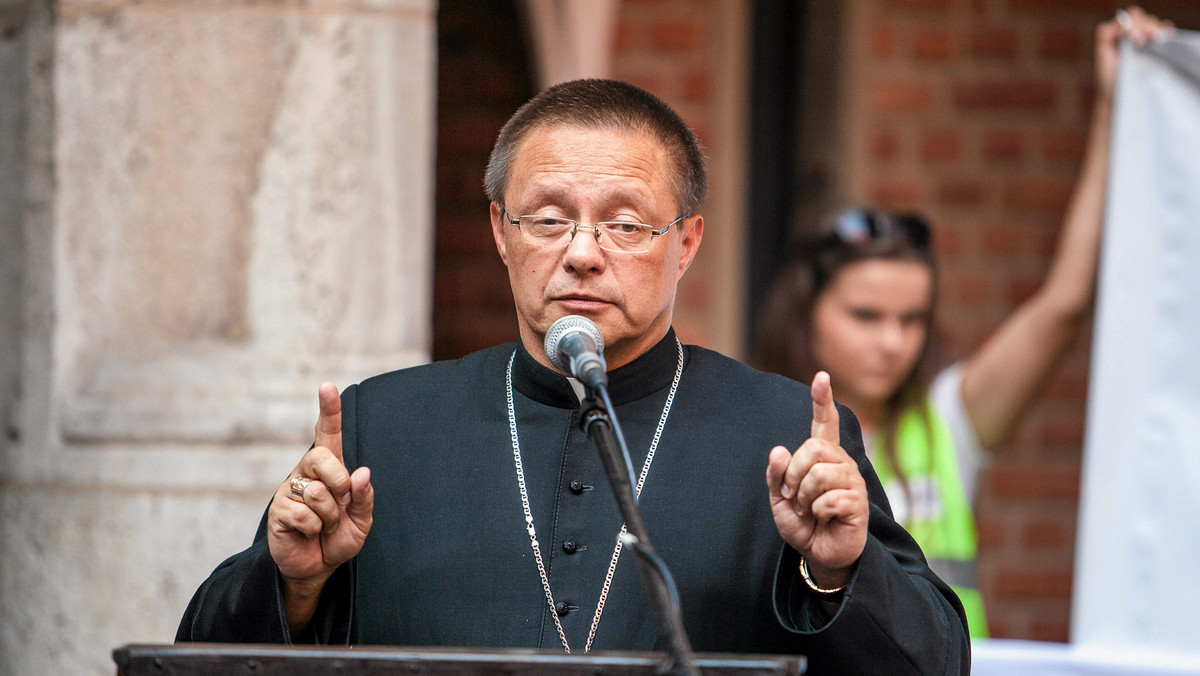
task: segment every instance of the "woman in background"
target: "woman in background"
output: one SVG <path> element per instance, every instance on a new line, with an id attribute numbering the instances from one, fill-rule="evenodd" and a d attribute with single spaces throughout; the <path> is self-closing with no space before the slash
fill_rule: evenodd
<path id="1" fill-rule="evenodd" d="M 971 356 L 929 377 L 936 269 L 928 226 L 920 217 L 860 208 L 842 213 L 825 233 L 807 243 L 778 279 L 767 302 L 760 331 L 758 366 L 809 383 L 818 370 L 828 371 L 839 400 L 858 416 L 868 451 L 886 489 L 897 520 L 906 526 L 921 546 L 934 571 L 954 587 L 965 605 L 973 637 L 987 636 L 987 624 L 975 574 L 976 537 L 972 506 L 985 451 L 1004 442 L 1086 324 L 1093 302 L 1107 170 L 1118 42 L 1124 36 L 1142 45 L 1172 28 L 1135 7 L 1096 28 L 1096 99 L 1081 173 L 1069 204 L 1059 246 L 1044 282 Z"/>

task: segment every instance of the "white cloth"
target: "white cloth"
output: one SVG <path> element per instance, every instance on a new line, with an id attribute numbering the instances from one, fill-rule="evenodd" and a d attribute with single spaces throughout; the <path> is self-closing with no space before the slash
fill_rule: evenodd
<path id="1" fill-rule="evenodd" d="M 1200 621 L 1200 435 L 1200 277 L 1200 32 L 1176 31 L 1173 36 L 1142 50 L 1123 44 L 1117 84 L 1111 166 L 1090 387 L 1071 637 L 1076 644 L 1113 649 L 1154 648 L 1200 655 L 1197 633 Z"/>
<path id="2" fill-rule="evenodd" d="M 972 676 L 1010 676 L 1017 674 L 1024 676 L 1200 676 L 1200 665 L 1193 655 L 1142 649 L 1114 649 L 1101 646 L 1075 646 L 1059 643 L 990 639 L 972 640 Z"/>

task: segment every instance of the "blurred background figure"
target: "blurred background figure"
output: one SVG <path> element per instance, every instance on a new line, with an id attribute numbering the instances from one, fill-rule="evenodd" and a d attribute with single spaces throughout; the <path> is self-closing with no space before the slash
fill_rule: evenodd
<path id="1" fill-rule="evenodd" d="M 776 281 L 761 315 L 757 365 L 807 383 L 818 370 L 829 371 L 839 400 L 851 408 L 862 423 L 865 440 L 898 519 L 916 537 L 935 571 L 956 588 L 966 607 L 973 637 L 987 636 L 987 624 L 974 565 L 977 543 L 972 507 L 985 454 L 1009 438 L 1063 356 L 1085 328 L 1093 302 L 1106 181 L 1118 43 L 1124 37 L 1141 44 L 1170 29 L 1171 25 L 1134 8 L 1096 28 L 1096 94 L 1084 163 L 1068 208 L 1056 254 L 1041 288 L 1013 312 L 975 352 L 939 371 L 934 326 L 937 272 L 929 225 L 919 216 L 865 208 L 842 211 L 815 236 L 803 242 Z"/>

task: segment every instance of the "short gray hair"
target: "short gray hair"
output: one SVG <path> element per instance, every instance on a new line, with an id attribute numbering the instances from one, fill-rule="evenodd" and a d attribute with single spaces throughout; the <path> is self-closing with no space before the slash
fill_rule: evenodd
<path id="1" fill-rule="evenodd" d="M 558 84 L 544 90 L 519 108 L 501 129 L 489 159 L 484 180 L 484 188 L 489 200 L 503 205 L 507 183 L 518 145 L 532 129 L 557 125 L 568 125 L 648 132 L 659 140 L 673 161 L 674 170 L 667 178 L 675 197 L 680 217 L 697 214 L 707 192 L 707 173 L 702 149 L 696 135 L 672 108 L 650 92 L 621 81 L 602 79 L 581 79 Z"/>

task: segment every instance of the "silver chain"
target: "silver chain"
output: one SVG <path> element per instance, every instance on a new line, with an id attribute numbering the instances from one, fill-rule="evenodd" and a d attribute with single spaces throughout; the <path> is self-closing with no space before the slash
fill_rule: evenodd
<path id="1" fill-rule="evenodd" d="M 558 615 L 536 533 L 524 476 L 516 422 L 512 383 L 512 367 L 516 354 L 515 350 L 509 361 L 506 376 L 506 393 L 509 424 L 518 483 L 527 530 L 548 606 L 562 645 L 567 653 L 572 652 Z M 650 468 L 678 386 L 681 378 L 684 358 L 682 345 L 677 337 L 678 358 L 676 371 L 661 416 L 635 489 L 635 496 L 639 496 Z M 585 653 L 590 651 L 604 608 L 609 590 L 622 549 L 620 534 L 626 533 L 627 527 L 623 524 L 614 549 L 584 649 Z"/>

